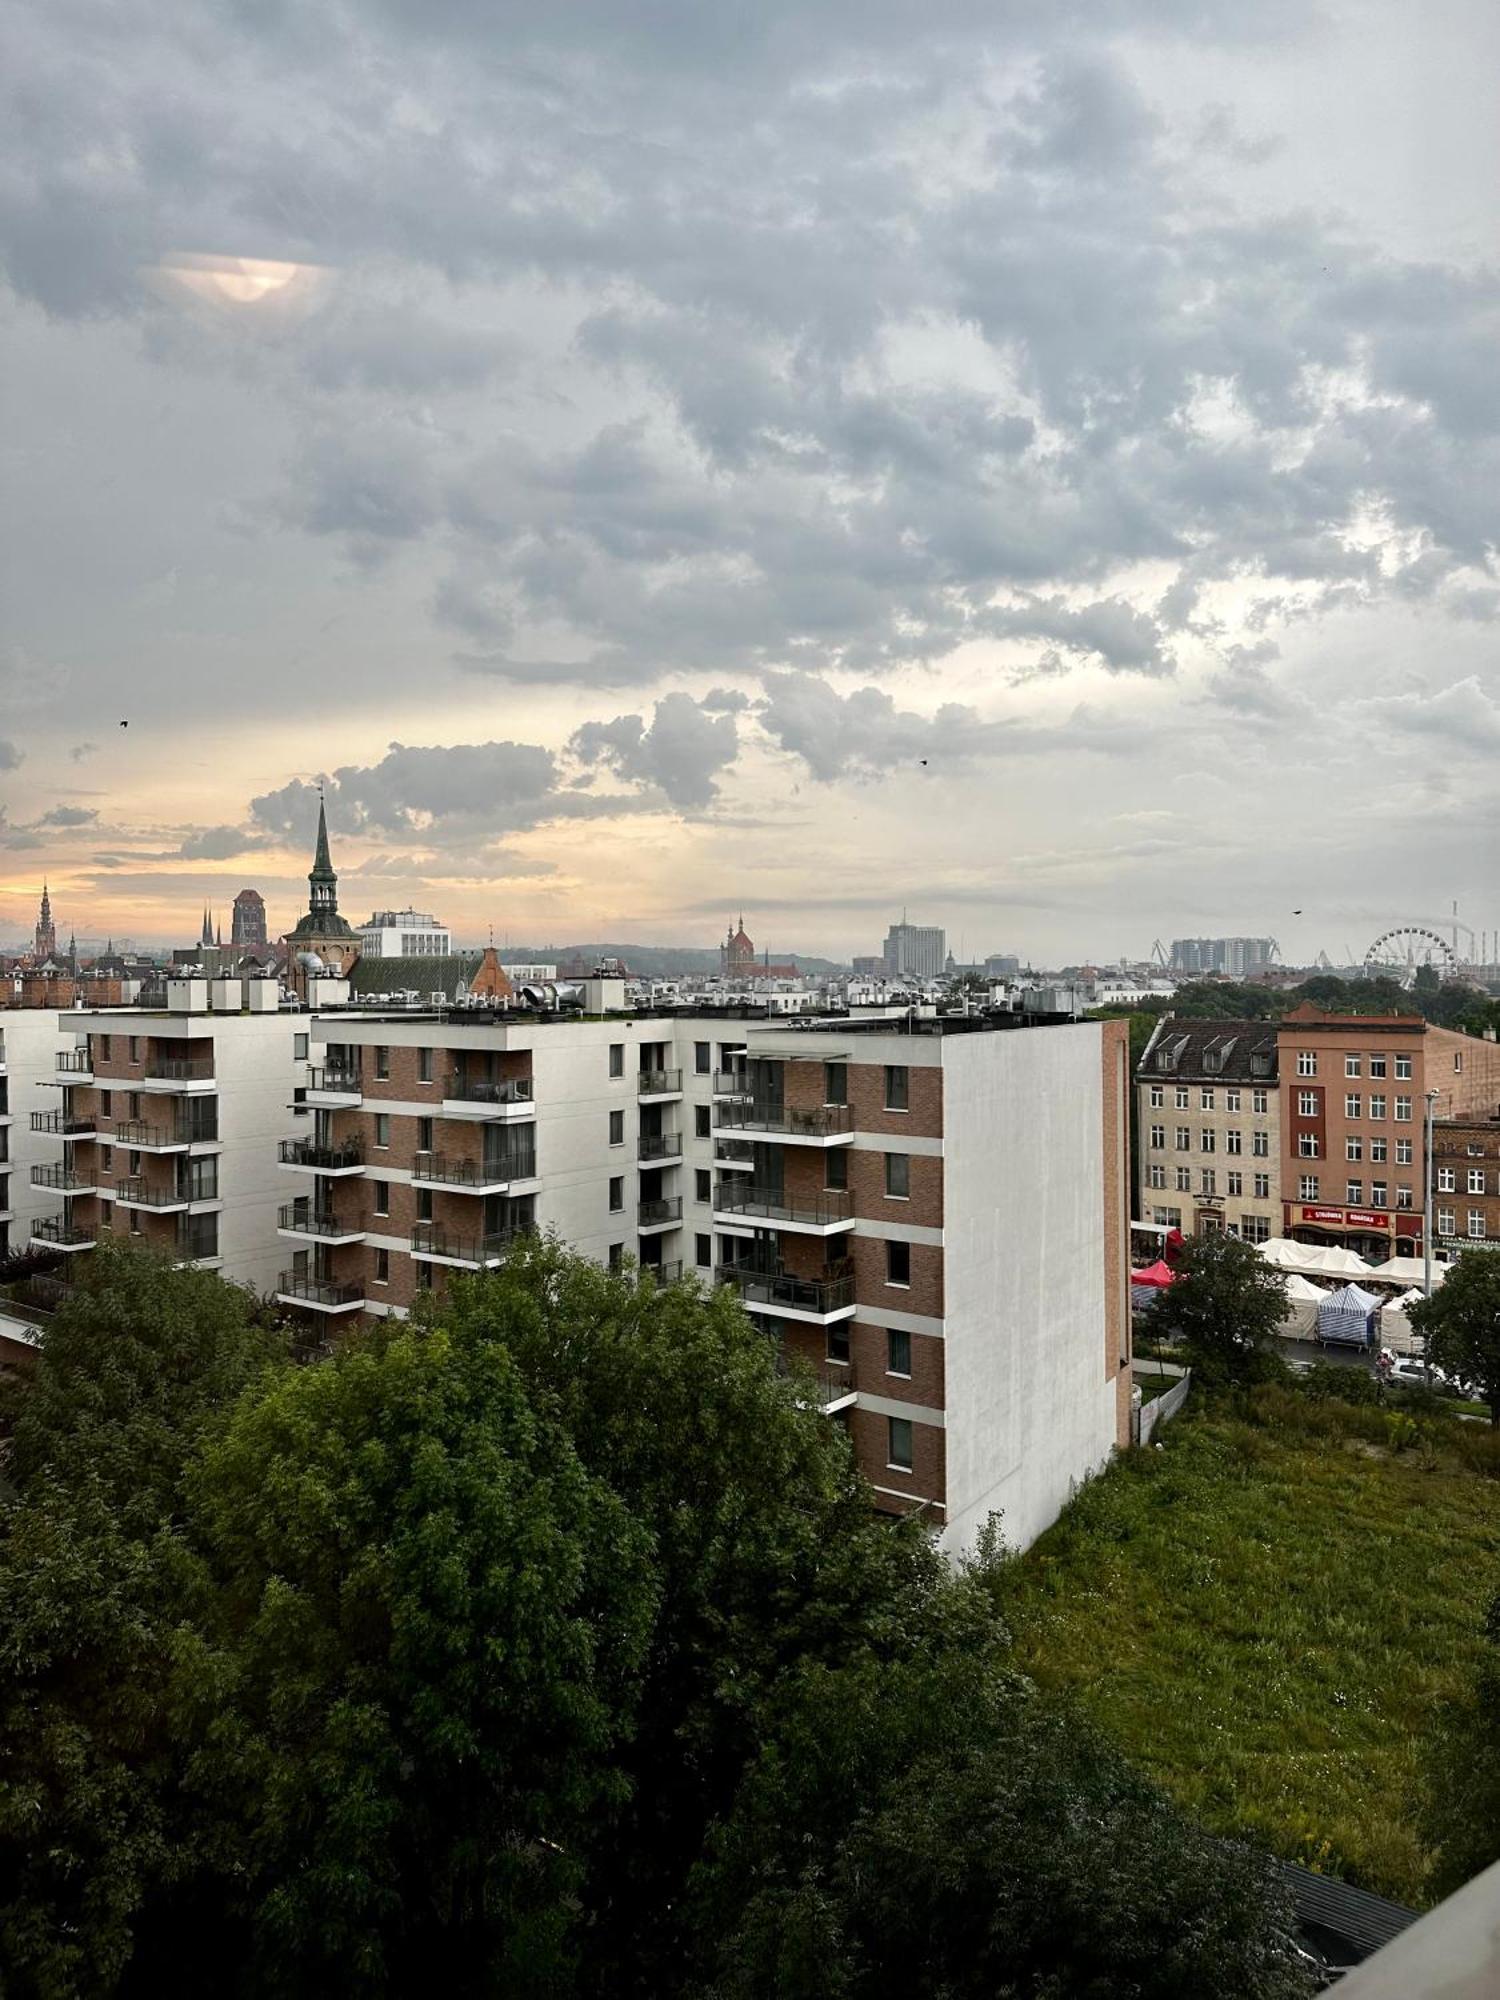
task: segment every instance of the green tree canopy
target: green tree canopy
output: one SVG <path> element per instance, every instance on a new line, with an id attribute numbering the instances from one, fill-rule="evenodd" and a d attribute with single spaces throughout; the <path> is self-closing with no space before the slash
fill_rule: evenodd
<path id="1" fill-rule="evenodd" d="M 1493 1424 L 1500 1427 L 1500 1253 L 1469 1250 L 1460 1255 L 1432 1296 L 1413 1305 L 1408 1316 L 1413 1327 L 1424 1340 L 1428 1359 L 1445 1371 L 1478 1384 Z"/>
<path id="2" fill-rule="evenodd" d="M 1222 1233 L 1191 1238 L 1178 1261 L 1174 1282 L 1159 1293 L 1150 1316 L 1150 1332 L 1183 1341 L 1195 1366 L 1208 1381 L 1230 1382 L 1250 1380 L 1280 1366 L 1274 1351 L 1277 1331 L 1287 1314 L 1285 1277 L 1250 1244 Z"/>

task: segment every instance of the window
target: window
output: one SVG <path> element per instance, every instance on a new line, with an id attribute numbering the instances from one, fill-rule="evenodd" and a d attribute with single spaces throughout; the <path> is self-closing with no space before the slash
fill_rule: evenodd
<path id="1" fill-rule="evenodd" d="M 888 1465 L 891 1469 L 909 1473 L 913 1468 L 913 1425 L 910 1419 L 891 1417 L 888 1421 Z"/>
<path id="2" fill-rule="evenodd" d="M 1185 1193 L 1191 1193 L 1191 1170 L 1186 1167 L 1177 1167 L 1175 1175 L 1175 1186 L 1177 1191 Z"/>
<path id="3" fill-rule="evenodd" d="M 375 1251 L 374 1268 L 374 1282 L 383 1285 L 389 1284 L 390 1254 L 387 1248 L 377 1247 Z"/>
<path id="4" fill-rule="evenodd" d="M 385 1113 L 376 1113 L 374 1119 L 374 1146 L 379 1149 L 388 1149 L 390 1142 L 390 1115 Z"/>
<path id="5" fill-rule="evenodd" d="M 1413 1190 L 1410 1184 L 1400 1184 L 1397 1188 L 1396 1207 L 1402 1210 L 1411 1210 L 1413 1206 Z"/>
<path id="6" fill-rule="evenodd" d="M 418 1151 L 433 1151 L 434 1122 L 431 1116 L 419 1117 L 416 1122 Z"/>
<path id="7" fill-rule="evenodd" d="M 1268 1241 L 1270 1236 L 1270 1223 L 1267 1217 L 1259 1215 L 1247 1215 L 1242 1218 L 1241 1231 L 1244 1240 L 1254 1243 L 1262 1243 Z"/>
<path id="8" fill-rule="evenodd" d="M 1205 1195 L 1212 1195 L 1216 1194 L 1215 1170 L 1210 1169 L 1201 1169 L 1201 1193 Z"/>
<path id="9" fill-rule="evenodd" d="M 837 1364 L 847 1364 L 850 1359 L 850 1340 L 847 1322 L 841 1322 L 829 1327 L 826 1332 L 825 1345 L 825 1357 L 829 1362 Z"/>
<path id="10" fill-rule="evenodd" d="M 1298 1156 L 1304 1158 L 1319 1158 L 1319 1141 L 1316 1134 L 1307 1133 L 1298 1134 Z"/>
<path id="11" fill-rule="evenodd" d="M 1485 1191 L 1485 1175 L 1483 1169 L 1469 1169 L 1467 1176 L 1467 1192 L 1471 1195 L 1483 1195 Z"/>
<path id="12" fill-rule="evenodd" d="M 887 1332 L 887 1374 L 910 1378 L 912 1372 L 911 1361 L 911 1334 L 907 1331 L 890 1328 Z"/>
<path id="13" fill-rule="evenodd" d="M 829 1062 L 824 1064 L 824 1102 L 829 1105 L 846 1105 L 848 1101 L 847 1064 L 840 1062 Z"/>
<path id="14" fill-rule="evenodd" d="M 709 1138 L 711 1134 L 711 1106 L 699 1104 L 694 1106 L 695 1137 L 702 1139 Z"/>
<path id="15" fill-rule="evenodd" d="M 383 1180 L 376 1179 L 369 1182 L 371 1193 L 373 1215 L 382 1217 L 390 1215 L 389 1199 L 389 1183 Z"/>
<path id="16" fill-rule="evenodd" d="M 1436 1211 L 1436 1222 L 1437 1232 L 1443 1236 L 1450 1236 L 1454 1234 L 1455 1228 L 1455 1213 L 1453 1209 L 1441 1208 Z"/>
<path id="17" fill-rule="evenodd" d="M 608 1058 L 608 1073 L 611 1078 L 623 1078 L 625 1050 L 624 1044 L 614 1043 L 609 1045 Z"/>
<path id="18" fill-rule="evenodd" d="M 1158 1206 L 1153 1209 L 1152 1220 L 1160 1226 L 1180 1229 L 1182 1220 L 1181 1209 L 1163 1206 Z"/>
<path id="19" fill-rule="evenodd" d="M 709 1267 L 712 1263 L 712 1235 L 699 1233 L 695 1237 L 695 1262 L 700 1267 Z"/>
<path id="20" fill-rule="evenodd" d="M 1309 1051 L 1299 1051 L 1297 1058 L 1297 1076 L 1310 1077 L 1317 1075 L 1317 1056 L 1315 1052 Z"/>
<path id="21" fill-rule="evenodd" d="M 1348 1093 L 1345 1098 L 1345 1119 L 1359 1119 L 1362 1115 L 1362 1096 L 1358 1093 Z"/>
<path id="22" fill-rule="evenodd" d="M 1360 1076 L 1362 1072 L 1362 1058 L 1357 1054 L 1345 1054 L 1345 1072 L 1346 1078 L 1355 1078 Z"/>
<path id="23" fill-rule="evenodd" d="M 622 1267 L 624 1252 L 624 1243 L 614 1243 L 608 1246 L 607 1258 L 608 1268 L 611 1272 L 619 1272 Z"/>
<path id="24" fill-rule="evenodd" d="M 1369 1100 L 1369 1118 L 1374 1121 L 1382 1121 L 1386 1118 L 1387 1100 L 1385 1093 L 1371 1093 Z"/>
<path id="25" fill-rule="evenodd" d="M 1372 1055 L 1368 1059 L 1368 1074 L 1373 1079 L 1377 1078 L 1384 1079 L 1387 1074 L 1387 1059 L 1382 1055 Z"/>
<path id="26" fill-rule="evenodd" d="M 1269 1133 L 1264 1130 L 1255 1130 L 1252 1135 L 1252 1156 L 1265 1158 L 1270 1156 Z"/>
<path id="27" fill-rule="evenodd" d="M 1413 1075 L 1413 1057 L 1397 1055 L 1394 1060 L 1394 1074 L 1397 1080 L 1410 1080 Z"/>
<path id="28" fill-rule="evenodd" d="M 1214 1109 L 1215 1099 L 1214 1088 L 1205 1085 L 1200 1091 L 1200 1109 L 1209 1111 Z"/>
<path id="29" fill-rule="evenodd" d="M 429 1222 L 433 1219 L 434 1205 L 433 1191 L 429 1187 L 415 1190 L 416 1217 L 420 1221 Z"/>
<path id="30" fill-rule="evenodd" d="M 1457 1050 L 1453 1052 L 1453 1068 L 1455 1072 L 1461 1072 L 1463 1068 L 1463 1052 Z M 1475 1233 L 1471 1228 L 1470 1233 L 1471 1235 Z"/>
<path id="31" fill-rule="evenodd" d="M 695 1172 L 695 1200 L 700 1203 L 709 1202 L 712 1198 L 712 1181 L 711 1170 L 698 1168 Z"/>
<path id="32" fill-rule="evenodd" d="M 1359 1135 L 1351 1135 L 1346 1138 L 1346 1159 L 1350 1161 L 1357 1161 L 1363 1158 L 1363 1141 Z"/>
<path id="33" fill-rule="evenodd" d="M 1216 1134 L 1213 1128 L 1204 1128 L 1200 1135 L 1200 1151 L 1208 1155 L 1216 1151 Z"/>
<path id="34" fill-rule="evenodd" d="M 1252 1090 L 1252 1110 L 1255 1115 L 1266 1115 L 1268 1108 L 1268 1092 L 1262 1088 Z"/>
<path id="35" fill-rule="evenodd" d="M 1370 1197 L 1372 1206 L 1378 1209 L 1385 1209 L 1388 1199 L 1388 1185 L 1384 1182 L 1372 1180 Z"/>
<path id="36" fill-rule="evenodd" d="M 1150 1128 L 1150 1147 L 1154 1150 L 1163 1150 L 1165 1146 L 1165 1128 L 1159 1124 L 1153 1124 Z"/>
<path id="37" fill-rule="evenodd" d="M 623 1211 L 624 1206 L 624 1176 L 611 1176 L 608 1183 L 608 1205 L 611 1212 Z"/>
<path id="38" fill-rule="evenodd" d="M 1486 1219 L 1483 1210 L 1471 1209 L 1468 1213 L 1468 1236 L 1472 1239 L 1483 1239 L 1486 1234 Z"/>
<path id="39" fill-rule="evenodd" d="M 694 1045 L 694 1069 L 696 1074 L 703 1075 L 710 1074 L 712 1067 L 712 1051 L 710 1042 L 697 1041 Z"/>
<path id="40" fill-rule="evenodd" d="M 608 1113 L 609 1127 L 609 1146 L 618 1146 L 624 1144 L 624 1110 L 618 1109 Z"/>
<path id="41" fill-rule="evenodd" d="M 824 1154 L 824 1188 L 833 1191 L 845 1191 L 848 1187 L 849 1150 L 829 1147 Z"/>
<path id="42" fill-rule="evenodd" d="M 1149 1087 L 1149 1103 L 1152 1108 L 1159 1108 L 1163 1106 L 1164 1100 L 1164 1093 L 1162 1087 L 1156 1083 Z"/>
<path id="43" fill-rule="evenodd" d="M 390 1052 L 388 1046 L 376 1045 L 374 1051 L 375 1076 L 377 1080 L 388 1080 L 390 1075 Z"/>
<path id="44" fill-rule="evenodd" d="M 1483 1143 L 1470 1141 L 1466 1145 L 1466 1154 L 1471 1157 L 1483 1157 L 1485 1149 Z"/>
<path id="45" fill-rule="evenodd" d="M 1373 1135 L 1369 1143 L 1369 1157 L 1373 1163 L 1384 1163 L 1388 1156 L 1388 1142 L 1385 1137 L 1378 1135 Z"/>
<path id="46" fill-rule="evenodd" d="M 1299 1091 L 1298 1096 L 1298 1115 L 1306 1117 L 1318 1116 L 1319 1108 L 1319 1099 L 1317 1091 Z"/>
<path id="47" fill-rule="evenodd" d="M 885 1156 L 885 1191 L 887 1198 L 908 1199 L 910 1194 L 909 1156 L 887 1152 Z"/>
<path id="48" fill-rule="evenodd" d="M 904 1242 L 888 1241 L 886 1245 L 886 1260 L 887 1270 L 886 1281 L 887 1285 L 907 1287 L 910 1283 L 910 1245 Z"/>
<path id="49" fill-rule="evenodd" d="M 1363 1202 L 1363 1181 L 1356 1179 L 1346 1181 L 1346 1202 L 1351 1205 L 1357 1205 Z"/>
<path id="50" fill-rule="evenodd" d="M 1242 1152 L 1242 1132 L 1237 1128 L 1227 1130 L 1225 1135 L 1226 1141 L 1226 1153 L 1232 1156 L 1240 1156 Z"/>
<path id="51" fill-rule="evenodd" d="M 1154 1189 L 1164 1189 L 1166 1185 L 1166 1171 L 1164 1166 L 1158 1163 L 1152 1163 L 1148 1169 L 1148 1185 Z"/>
<path id="52" fill-rule="evenodd" d="M 432 1291 L 434 1285 L 434 1277 L 433 1268 L 427 1261 L 417 1261 L 414 1266 L 414 1288 L 420 1292 Z"/>
<path id="53" fill-rule="evenodd" d="M 112 1092 L 108 1090 L 101 1090 L 100 1095 L 100 1108 L 101 1114 L 107 1117 L 112 1115 Z"/>
<path id="54" fill-rule="evenodd" d="M 98 1038 L 98 1051 L 100 1059 L 109 1060 L 111 1053 L 111 1036 L 107 1034 L 101 1034 Z"/>
<path id="55" fill-rule="evenodd" d="M 1175 1099 L 1176 1109 L 1183 1110 L 1189 1108 L 1190 1100 L 1190 1091 L 1186 1085 L 1180 1085 L 1176 1088 Z"/>
<path id="56" fill-rule="evenodd" d="M 310 1039 L 307 1033 L 294 1034 L 293 1043 L 294 1060 L 307 1060 L 309 1056 L 309 1047 Z"/>
<path id="57" fill-rule="evenodd" d="M 1456 1191 L 1456 1170 L 1450 1167 L 1438 1168 L 1436 1179 L 1438 1192 L 1451 1193 Z"/>
<path id="58" fill-rule="evenodd" d="M 133 1064 L 141 1062 L 141 1037 L 134 1035 L 129 1037 L 128 1048 L 129 1061 Z"/>
<path id="59" fill-rule="evenodd" d="M 1299 1200 L 1306 1202 L 1316 1202 L 1319 1197 L 1319 1180 L 1317 1176 L 1300 1176 L 1299 1185 Z"/>
<path id="60" fill-rule="evenodd" d="M 1182 1151 L 1191 1150 L 1191 1131 L 1189 1127 L 1179 1126 L 1175 1128 L 1175 1140 L 1176 1150 Z"/>
<path id="61" fill-rule="evenodd" d="M 1231 1171 L 1227 1173 L 1226 1188 L 1228 1195 L 1235 1197 L 1242 1195 L 1243 1191 L 1243 1174 L 1238 1171 Z"/>
<path id="62" fill-rule="evenodd" d="M 909 1102 L 909 1074 L 907 1065 L 886 1065 L 885 1070 L 885 1108 L 889 1111 L 907 1111 Z"/>
<path id="63" fill-rule="evenodd" d="M 1397 1122 L 1411 1122 L 1412 1114 L 1412 1100 L 1410 1096 L 1397 1095 L 1394 1100 L 1394 1117 Z"/>
<path id="64" fill-rule="evenodd" d="M 1241 1108 L 1241 1092 L 1237 1089 L 1227 1089 L 1225 1093 L 1225 1109 L 1231 1113 L 1238 1113 Z"/>
<path id="65" fill-rule="evenodd" d="M 1256 1173 L 1253 1178 L 1254 1184 L 1254 1195 L 1256 1199 L 1266 1200 L 1270 1199 L 1270 1178 L 1268 1174 L 1262 1173 Z"/>
<path id="66" fill-rule="evenodd" d="M 1395 1157 L 1397 1165 L 1413 1165 L 1413 1142 L 1409 1139 L 1398 1139 L 1396 1143 L 1396 1152 Z"/>
<path id="67" fill-rule="evenodd" d="M 420 1047 L 418 1051 L 418 1083 L 427 1084 L 433 1082 L 434 1068 L 433 1060 L 434 1051 L 429 1047 Z"/>

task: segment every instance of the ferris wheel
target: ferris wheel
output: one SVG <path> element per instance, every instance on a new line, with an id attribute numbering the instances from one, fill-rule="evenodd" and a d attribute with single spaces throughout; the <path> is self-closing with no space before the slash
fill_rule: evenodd
<path id="1" fill-rule="evenodd" d="M 1421 925 L 1406 925 L 1390 929 L 1375 939 L 1365 954 L 1364 965 L 1367 970 L 1413 974 L 1421 966 L 1432 966 L 1445 973 L 1456 971 L 1459 961 L 1453 946 L 1435 930 Z"/>

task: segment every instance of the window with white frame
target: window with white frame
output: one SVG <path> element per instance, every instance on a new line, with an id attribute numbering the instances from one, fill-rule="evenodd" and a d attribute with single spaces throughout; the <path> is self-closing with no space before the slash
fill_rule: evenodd
<path id="1" fill-rule="evenodd" d="M 1226 1089 L 1225 1096 L 1225 1109 L 1231 1113 L 1239 1113 L 1241 1106 L 1241 1092 L 1237 1089 Z"/>
<path id="2" fill-rule="evenodd" d="M 1468 1213 L 1468 1236 L 1472 1239 L 1483 1239 L 1486 1234 L 1486 1219 L 1483 1210 L 1471 1209 Z"/>
<path id="3" fill-rule="evenodd" d="M 1213 1111 L 1215 1104 L 1215 1096 L 1213 1087 L 1203 1086 L 1200 1090 L 1200 1108 L 1205 1111 Z"/>
<path id="4" fill-rule="evenodd" d="M 1216 1152 L 1216 1134 L 1214 1128 L 1204 1128 L 1200 1135 L 1200 1151 L 1205 1154 Z"/>
<path id="5" fill-rule="evenodd" d="M 1265 1115 L 1268 1109 L 1268 1091 L 1262 1088 L 1252 1090 L 1252 1112 L 1257 1115 Z"/>
<path id="6" fill-rule="evenodd" d="M 1411 1122 L 1413 1101 L 1410 1096 L 1396 1095 L 1394 1102 L 1394 1117 L 1397 1122 Z"/>
<path id="7" fill-rule="evenodd" d="M 1394 1058 L 1394 1075 L 1399 1080 L 1410 1080 L 1413 1075 L 1413 1057 L 1399 1055 Z"/>
<path id="8" fill-rule="evenodd" d="M 1175 1095 L 1176 1108 L 1180 1110 L 1189 1108 L 1190 1100 L 1190 1091 L 1186 1085 L 1177 1085 Z"/>
<path id="9" fill-rule="evenodd" d="M 1358 1093 L 1347 1093 L 1345 1099 L 1345 1118 L 1350 1119 L 1359 1119 L 1362 1115 L 1362 1096 Z"/>
<path id="10" fill-rule="evenodd" d="M 1154 1189 L 1164 1189 L 1166 1185 L 1166 1171 L 1165 1166 L 1159 1163 L 1152 1163 L 1148 1169 L 1148 1185 Z"/>
<path id="11" fill-rule="evenodd" d="M 1175 1138 L 1176 1150 L 1183 1151 L 1191 1149 L 1191 1128 L 1179 1126 L 1176 1130 Z"/>
<path id="12" fill-rule="evenodd" d="M 1363 1156 L 1363 1140 L 1358 1134 L 1346 1136 L 1346 1159 L 1350 1161 L 1360 1161 Z"/>
<path id="13" fill-rule="evenodd" d="M 1409 1139 L 1397 1139 L 1396 1146 L 1395 1160 L 1397 1165 L 1413 1165 L 1413 1142 Z"/>
<path id="14" fill-rule="evenodd" d="M 1191 1193 L 1191 1170 L 1185 1166 L 1176 1168 L 1175 1182 L 1176 1190 L 1180 1192 Z"/>
<path id="15" fill-rule="evenodd" d="M 1226 1130 L 1226 1153 L 1232 1156 L 1238 1156 L 1242 1154 L 1242 1132 L 1237 1128 Z"/>
<path id="16" fill-rule="evenodd" d="M 1362 1060 L 1358 1054 L 1345 1054 L 1345 1072 L 1346 1078 L 1352 1078 L 1359 1077 L 1362 1072 Z"/>
<path id="17" fill-rule="evenodd" d="M 1460 1049 L 1453 1052 L 1453 1068 L 1455 1072 L 1461 1072 L 1463 1068 L 1463 1053 Z M 1471 1230 L 1471 1234 L 1475 1233 Z"/>
<path id="18" fill-rule="evenodd" d="M 1368 1073 L 1371 1078 L 1384 1078 L 1387 1074 L 1387 1060 L 1385 1056 L 1371 1054 L 1368 1059 Z"/>
<path id="19" fill-rule="evenodd" d="M 1149 1103 L 1151 1108 L 1161 1108 L 1164 1103 L 1164 1094 L 1162 1086 L 1153 1083 L 1149 1088 Z"/>
<path id="20" fill-rule="evenodd" d="M 1299 1178 L 1299 1199 L 1304 1202 L 1314 1202 L 1318 1201 L 1320 1183 L 1318 1177 L 1313 1175 L 1304 1175 Z"/>
<path id="21" fill-rule="evenodd" d="M 1467 1192 L 1471 1195 L 1483 1195 L 1485 1191 L 1485 1174 L 1483 1168 L 1467 1170 Z"/>
<path id="22" fill-rule="evenodd" d="M 1388 1188 L 1386 1183 L 1378 1181 L 1371 1181 L 1371 1202 L 1374 1207 L 1381 1209 L 1386 1208 L 1388 1197 Z"/>
<path id="23" fill-rule="evenodd" d="M 1154 1150 L 1163 1150 L 1165 1146 L 1165 1127 L 1159 1124 L 1153 1124 L 1150 1128 L 1150 1147 Z"/>
<path id="24" fill-rule="evenodd" d="M 1299 1051 L 1297 1058 L 1297 1075 L 1306 1077 L 1315 1076 L 1317 1072 L 1317 1056 L 1315 1051 Z"/>
<path id="25" fill-rule="evenodd" d="M 1258 1157 L 1269 1157 L 1270 1150 L 1269 1143 L 1269 1133 L 1264 1130 L 1257 1130 L 1252 1133 L 1252 1155 Z"/>
<path id="26" fill-rule="evenodd" d="M 1363 1202 L 1363 1181 L 1358 1179 L 1348 1179 L 1346 1183 L 1346 1202 L 1350 1205 L 1357 1205 Z"/>
<path id="27" fill-rule="evenodd" d="M 1483 1157 L 1485 1153 L 1483 1142 L 1470 1141 L 1466 1145 L 1466 1154 L 1470 1157 Z"/>
<path id="28" fill-rule="evenodd" d="M 1437 1187 L 1440 1192 L 1451 1193 L 1456 1191 L 1456 1170 L 1450 1167 L 1445 1167 L 1437 1169 L 1436 1182 Z"/>
<path id="29" fill-rule="evenodd" d="M 1241 1217 L 1241 1233 L 1243 1240 L 1255 1243 L 1262 1243 L 1269 1240 L 1271 1231 L 1269 1218 L 1262 1215 L 1253 1215 L 1247 1214 Z"/>
<path id="30" fill-rule="evenodd" d="M 1298 1113 L 1302 1116 L 1316 1116 L 1319 1108 L 1318 1094 L 1314 1091 L 1299 1091 L 1298 1096 Z"/>
<path id="31" fill-rule="evenodd" d="M 1439 1208 L 1436 1213 L 1436 1223 L 1438 1234 L 1449 1237 L 1455 1233 L 1455 1211 L 1450 1208 Z"/>
<path id="32" fill-rule="evenodd" d="M 1369 1144 L 1369 1156 L 1372 1162 L 1383 1163 L 1388 1159 L 1388 1141 L 1382 1136 L 1371 1136 Z"/>
<path id="33" fill-rule="evenodd" d="M 1182 1217 L 1180 1209 L 1163 1206 L 1153 1207 L 1152 1219 L 1157 1225 L 1169 1228 L 1180 1228 Z"/>
<path id="34" fill-rule="evenodd" d="M 1202 1169 L 1200 1192 L 1204 1195 L 1214 1195 L 1216 1191 L 1215 1171 L 1211 1169 Z"/>
<path id="35" fill-rule="evenodd" d="M 1243 1195 L 1243 1175 L 1237 1171 L 1230 1171 L 1227 1175 L 1227 1194 L 1232 1197 L 1237 1197 Z"/>
<path id="36" fill-rule="evenodd" d="M 1253 1176 L 1253 1191 L 1255 1199 L 1266 1200 L 1270 1198 L 1270 1178 L 1268 1174 L 1258 1173 Z"/>
<path id="37" fill-rule="evenodd" d="M 1379 1121 L 1386 1118 L 1387 1100 L 1385 1093 L 1371 1093 L 1369 1100 L 1369 1119 Z"/>
<path id="38" fill-rule="evenodd" d="M 1298 1135 L 1298 1156 L 1302 1158 L 1316 1158 L 1320 1156 L 1319 1140 L 1317 1135 L 1312 1133 L 1303 1133 Z"/>
<path id="39" fill-rule="evenodd" d="M 1397 1186 L 1396 1197 L 1396 1205 L 1398 1209 L 1410 1211 L 1413 1207 L 1413 1187 L 1408 1184 L 1401 1184 Z"/>

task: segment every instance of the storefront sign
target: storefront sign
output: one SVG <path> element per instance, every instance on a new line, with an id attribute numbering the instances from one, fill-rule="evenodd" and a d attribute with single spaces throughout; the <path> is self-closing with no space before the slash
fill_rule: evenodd
<path id="1" fill-rule="evenodd" d="M 1302 1206 L 1300 1219 L 1309 1223 L 1328 1223 L 1346 1227 L 1387 1231 L 1390 1227 L 1389 1213 L 1354 1209 Z"/>
<path id="2" fill-rule="evenodd" d="M 1500 1251 L 1500 1238 L 1473 1238 L 1448 1235 L 1441 1235 L 1437 1240 L 1441 1247 L 1452 1252 L 1479 1251 Z"/>

